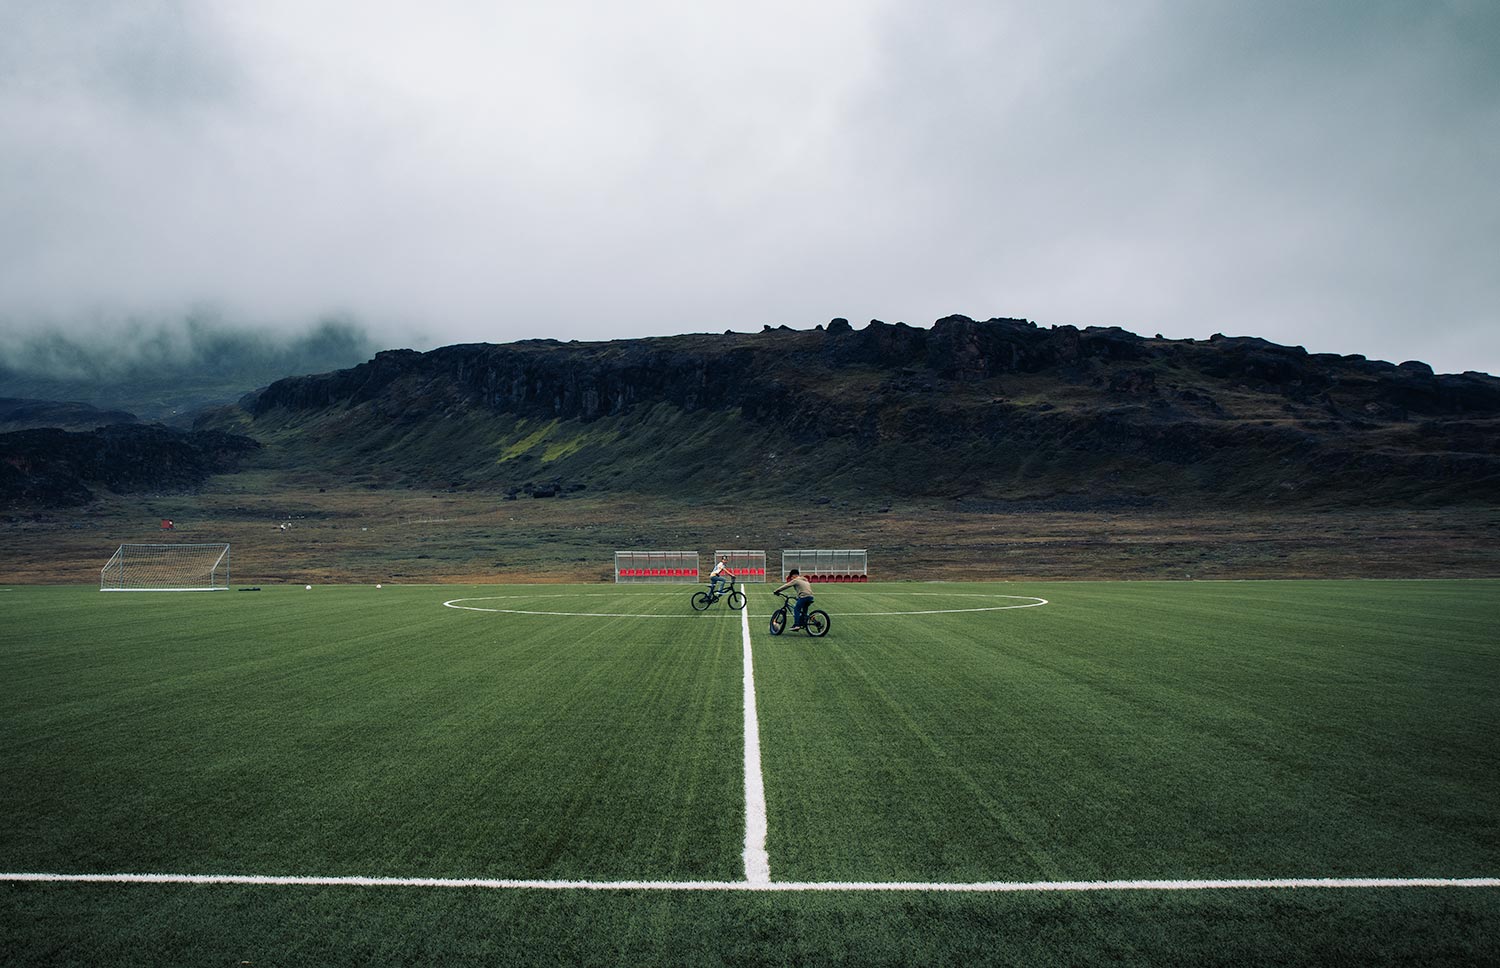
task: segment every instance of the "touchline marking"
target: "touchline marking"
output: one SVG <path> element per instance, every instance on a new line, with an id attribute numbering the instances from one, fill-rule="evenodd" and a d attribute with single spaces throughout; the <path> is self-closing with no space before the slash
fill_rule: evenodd
<path id="1" fill-rule="evenodd" d="M 511 889 L 605 891 L 844 892 L 1021 893 L 1141 891 L 1452 888 L 1500 888 L 1500 877 L 1444 878 L 1290 878 L 1268 879 L 1063 881 L 946 883 L 938 882 L 818 882 L 633 880 L 605 881 L 525 879 L 437 878 L 116 873 L 112 874 L 0 873 L 0 882 L 296 886 L 400 887 L 458 889 Z"/>
<path id="2" fill-rule="evenodd" d="M 764 887 L 770 883 L 769 857 L 766 848 L 768 821 L 761 758 L 753 669 L 752 642 L 748 619 L 748 608 L 741 609 L 743 654 L 744 758 L 744 780 L 746 803 L 746 829 L 743 856 L 747 884 Z"/>

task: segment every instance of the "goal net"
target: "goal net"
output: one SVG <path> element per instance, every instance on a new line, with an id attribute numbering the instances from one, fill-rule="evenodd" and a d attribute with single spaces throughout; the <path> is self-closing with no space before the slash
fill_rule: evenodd
<path id="1" fill-rule="evenodd" d="M 228 589 L 230 574 L 230 545 L 226 543 L 207 544 L 122 544 L 101 571 L 100 591 L 207 591 Z"/>

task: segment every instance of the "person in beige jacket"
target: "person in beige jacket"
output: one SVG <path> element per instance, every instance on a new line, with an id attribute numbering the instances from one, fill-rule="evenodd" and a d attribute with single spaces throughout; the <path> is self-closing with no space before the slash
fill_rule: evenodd
<path id="1" fill-rule="evenodd" d="M 814 600 L 810 582 L 800 574 L 800 569 L 794 568 L 788 572 L 788 579 L 785 583 L 774 590 L 772 594 L 780 592 L 790 587 L 795 588 L 797 597 L 795 603 L 792 627 L 788 631 L 800 631 L 805 628 L 807 611 Z"/>

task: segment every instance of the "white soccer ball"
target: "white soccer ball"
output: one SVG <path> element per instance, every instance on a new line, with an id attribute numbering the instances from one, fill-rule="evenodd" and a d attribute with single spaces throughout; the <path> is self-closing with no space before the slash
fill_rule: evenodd
<path id="1" fill-rule="evenodd" d="M 378 589 L 382 588 L 382 585 L 378 583 L 377 584 L 375 587 Z"/>
<path id="2" fill-rule="evenodd" d="M 309 584 L 305 586 L 306 590 L 312 590 L 312 586 Z"/>

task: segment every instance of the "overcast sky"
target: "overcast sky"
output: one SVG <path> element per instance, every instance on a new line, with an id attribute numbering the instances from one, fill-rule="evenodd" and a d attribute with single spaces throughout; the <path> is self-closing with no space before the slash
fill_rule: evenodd
<path id="1" fill-rule="evenodd" d="M 354 314 L 390 346 L 541 337 L 600 339 L 878 318 L 924 326 L 951 312 L 1204 338 L 1217 331 L 1391 360 L 1500 373 L 1500 4 L 1490 0 L 1070 0 L 1066 2 L 632 1 L 389 0 L 0 0 L 0 336 L 46 325 L 109 330 L 133 316 L 175 318 L 200 305 L 265 326 L 304 327 L 324 313 Z"/>

